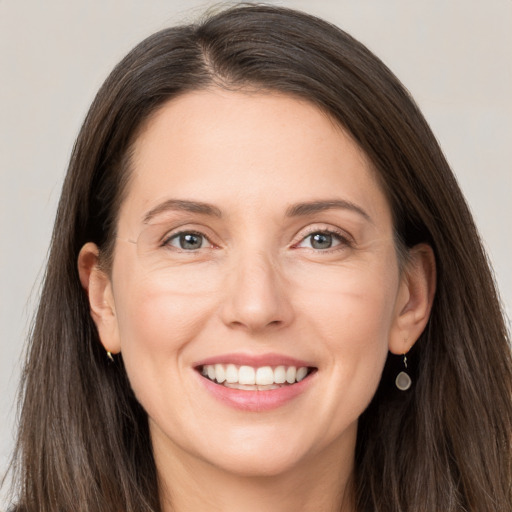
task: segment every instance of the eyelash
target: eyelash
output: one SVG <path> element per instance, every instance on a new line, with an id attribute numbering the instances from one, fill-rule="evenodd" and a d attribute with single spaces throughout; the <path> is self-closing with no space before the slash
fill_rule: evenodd
<path id="1" fill-rule="evenodd" d="M 354 243 L 352 239 L 345 233 L 343 231 L 331 228 L 311 228 L 307 230 L 306 234 L 304 234 L 298 242 L 292 245 L 292 247 L 296 247 L 303 242 L 309 237 L 316 234 L 327 234 L 332 236 L 337 239 L 341 243 L 331 248 L 323 249 L 306 248 L 316 252 L 323 253 L 330 253 L 342 250 L 353 247 Z"/>
<path id="2" fill-rule="evenodd" d="M 212 246 L 216 245 L 212 243 L 208 236 L 203 233 L 199 231 L 193 230 L 183 230 L 169 235 L 164 237 L 161 244 L 162 247 L 170 247 L 170 243 L 172 240 L 179 239 L 180 236 L 185 235 L 193 235 L 198 236 L 203 238 Z M 173 248 L 181 252 L 195 252 L 198 250 L 188 250 L 177 248 Z"/>
<path id="3" fill-rule="evenodd" d="M 298 248 L 297 246 L 313 235 L 318 234 L 326 234 L 335 237 L 340 243 L 332 248 L 322 249 L 306 248 L 316 252 L 323 253 L 329 253 L 353 247 L 354 245 L 353 241 L 342 231 L 330 228 L 310 228 L 301 238 L 297 243 L 292 244 L 291 248 Z M 163 238 L 161 245 L 163 247 L 170 247 L 170 241 L 178 239 L 183 235 L 194 235 L 204 238 L 209 243 L 211 247 L 215 247 L 215 245 L 207 235 L 199 231 L 193 230 L 183 230 L 169 235 Z M 200 249 L 192 250 L 173 248 L 181 252 L 196 252 Z"/>

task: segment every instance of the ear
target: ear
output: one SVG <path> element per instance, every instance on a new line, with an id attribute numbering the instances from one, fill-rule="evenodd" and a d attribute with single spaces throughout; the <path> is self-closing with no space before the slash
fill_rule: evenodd
<path id="1" fill-rule="evenodd" d="M 395 316 L 390 335 L 389 350 L 396 355 L 406 354 L 418 339 L 425 328 L 429 318 L 434 298 L 436 285 L 436 269 L 435 258 L 432 248 L 426 244 L 419 244 L 409 250 L 407 262 L 403 271 L 395 309 Z"/>
<path id="2" fill-rule="evenodd" d="M 82 248 L 78 257 L 78 270 L 81 283 L 88 296 L 91 315 L 96 325 L 99 334 L 100 340 L 106 351 L 113 353 L 119 353 L 121 349 L 119 335 L 116 313 L 111 281 L 106 272 L 102 270 L 99 264 L 99 251 L 97 246 L 93 243 L 87 243 Z"/>

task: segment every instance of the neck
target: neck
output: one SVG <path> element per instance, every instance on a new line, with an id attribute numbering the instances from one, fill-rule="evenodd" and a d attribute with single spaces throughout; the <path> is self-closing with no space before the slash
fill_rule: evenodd
<path id="1" fill-rule="evenodd" d="M 307 458 L 288 470 L 273 475 L 254 475 L 234 474 L 188 454 L 175 447 L 172 452 L 155 454 L 161 492 L 162 512 L 186 512 L 192 510 L 209 510 L 213 512 L 254 512 L 264 510 L 279 512 L 354 512 L 352 480 L 355 442 L 347 451 L 346 447 L 329 447 L 323 451 Z"/>

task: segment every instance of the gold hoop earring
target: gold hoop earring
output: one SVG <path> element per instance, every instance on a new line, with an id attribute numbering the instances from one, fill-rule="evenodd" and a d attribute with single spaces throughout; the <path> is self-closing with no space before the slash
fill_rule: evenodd
<path id="1" fill-rule="evenodd" d="M 107 357 L 109 360 L 109 361 L 113 363 L 114 361 L 114 359 L 111 352 L 109 351 L 106 352 Z"/>

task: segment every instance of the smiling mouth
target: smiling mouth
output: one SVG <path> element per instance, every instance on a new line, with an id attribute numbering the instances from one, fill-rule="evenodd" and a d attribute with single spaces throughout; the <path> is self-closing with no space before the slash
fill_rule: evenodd
<path id="1" fill-rule="evenodd" d="M 250 391 L 263 391 L 277 389 L 290 386 L 302 381 L 317 370 L 313 367 L 297 366 L 286 366 L 282 365 L 273 367 L 269 366 L 255 367 L 243 365 L 227 364 L 214 364 L 210 365 L 201 365 L 195 369 L 205 378 L 219 385 L 229 388 Z"/>

